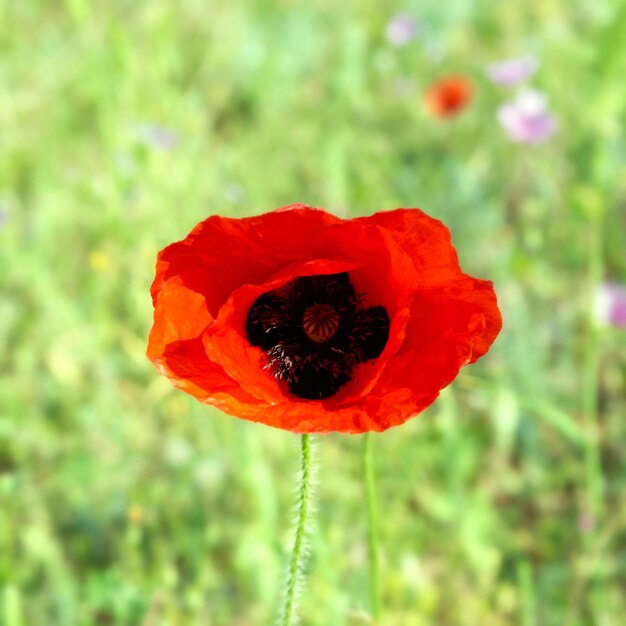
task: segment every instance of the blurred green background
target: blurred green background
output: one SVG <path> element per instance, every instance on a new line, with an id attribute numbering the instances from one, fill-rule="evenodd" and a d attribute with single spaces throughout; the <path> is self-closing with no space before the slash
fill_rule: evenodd
<path id="1" fill-rule="evenodd" d="M 598 322 L 593 302 L 601 282 L 626 280 L 626 146 L 622 132 L 626 113 L 626 10 L 619 0 L 466 1 L 381 3 L 374 0 L 246 1 L 0 0 L 0 625 L 5 626 L 253 626 L 273 623 L 286 566 L 299 445 L 297 436 L 221 415 L 174 390 L 144 357 L 152 311 L 148 293 L 157 252 L 211 213 L 241 217 L 294 202 L 306 202 L 349 217 L 402 206 L 418 206 L 449 224 L 465 272 L 494 280 L 505 322 L 503 332 L 486 358 L 465 370 L 428 412 L 374 439 L 379 498 L 384 626 L 621 626 L 626 616 L 626 332 Z M 307 586 L 300 602 L 303 626 L 368 625 L 366 525 L 359 436 L 317 437 L 318 503 Z M 559 130 L 540 147 L 512 143 L 496 120 L 496 109 L 517 92 L 487 82 L 485 65 L 529 53 L 541 62 L 529 84 L 547 93 Z M 423 108 L 422 92 L 434 79 L 450 73 L 466 75 L 474 84 L 474 101 L 454 120 L 433 120 Z M 387 22 L 398 12 L 411 14 L 421 25 L 407 46 L 393 45 L 386 37 Z"/>

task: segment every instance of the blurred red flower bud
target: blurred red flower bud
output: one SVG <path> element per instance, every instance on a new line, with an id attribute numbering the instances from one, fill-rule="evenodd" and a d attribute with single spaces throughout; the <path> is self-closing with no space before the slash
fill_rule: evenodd
<path id="1" fill-rule="evenodd" d="M 424 95 L 424 102 L 429 112 L 433 115 L 440 118 L 447 118 L 458 114 L 468 105 L 471 100 L 473 90 L 470 81 L 461 76 L 447 76 L 432 84 L 426 91 Z"/>

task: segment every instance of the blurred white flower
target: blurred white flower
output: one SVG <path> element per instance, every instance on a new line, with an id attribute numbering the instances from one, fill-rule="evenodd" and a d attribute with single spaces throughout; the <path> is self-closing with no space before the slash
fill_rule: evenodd
<path id="1" fill-rule="evenodd" d="M 602 283 L 597 289 L 595 298 L 594 307 L 595 318 L 598 323 L 605 326 L 612 326 L 620 328 L 626 328 L 626 286 L 621 284 L 613 283 Z"/>
<path id="2" fill-rule="evenodd" d="M 498 109 L 497 116 L 498 121 L 512 140 L 520 143 L 535 144 L 542 143 L 556 131 L 557 125 L 556 119 L 549 109 L 546 95 L 536 90 L 526 90 L 519 94 L 516 100 L 503 105 Z"/>

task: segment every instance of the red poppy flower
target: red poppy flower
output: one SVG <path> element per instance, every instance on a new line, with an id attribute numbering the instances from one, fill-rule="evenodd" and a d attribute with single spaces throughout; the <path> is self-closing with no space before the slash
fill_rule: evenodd
<path id="1" fill-rule="evenodd" d="M 462 76 L 449 76 L 439 80 L 429 87 L 425 93 L 424 98 L 426 106 L 431 113 L 437 117 L 444 118 L 450 117 L 455 115 L 462 111 L 467 105 L 471 99 L 472 93 L 472 87 L 470 82 Z"/>
<path id="2" fill-rule="evenodd" d="M 340 431 L 350 433 L 381 430 L 400 424 L 429 406 L 463 366 L 475 361 L 488 350 L 502 326 L 492 283 L 462 274 L 446 226 L 417 209 L 399 209 L 347 221 L 306 205 L 294 205 L 259 216 L 240 219 L 212 216 L 197 225 L 184 240 L 170 245 L 159 253 L 151 292 L 155 309 L 148 347 L 148 356 L 176 387 L 232 415 L 300 433 Z"/>

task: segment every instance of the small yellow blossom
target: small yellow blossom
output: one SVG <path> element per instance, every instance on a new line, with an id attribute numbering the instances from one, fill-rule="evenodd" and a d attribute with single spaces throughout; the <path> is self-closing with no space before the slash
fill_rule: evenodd
<path id="1" fill-rule="evenodd" d="M 127 511 L 127 516 L 128 520 L 131 524 L 138 525 L 142 524 L 145 519 L 145 512 L 144 508 L 139 505 L 134 504 L 130 505 Z"/>
<path id="2" fill-rule="evenodd" d="M 107 254 L 100 250 L 93 250 L 89 255 L 89 264 L 92 269 L 99 272 L 104 272 L 110 269 L 111 265 L 110 259 Z"/>

